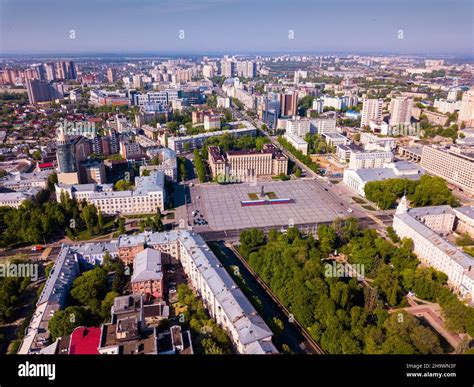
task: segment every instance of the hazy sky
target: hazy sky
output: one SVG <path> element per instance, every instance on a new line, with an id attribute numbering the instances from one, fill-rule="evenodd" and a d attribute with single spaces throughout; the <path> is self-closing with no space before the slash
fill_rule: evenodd
<path id="1" fill-rule="evenodd" d="M 253 52 L 257 51 L 316 52 L 389 52 L 441 54 L 446 53 L 474 55 L 474 13 L 472 0 L 60 0 L 0 0 L 0 53 L 69 53 L 92 52 L 216 52 Z M 75 30 L 75 39 L 70 39 L 70 30 Z M 184 39 L 180 39 L 180 30 L 184 30 Z M 403 39 L 399 39 L 399 30 L 403 30 Z M 292 29 L 294 40 L 289 38 Z"/>

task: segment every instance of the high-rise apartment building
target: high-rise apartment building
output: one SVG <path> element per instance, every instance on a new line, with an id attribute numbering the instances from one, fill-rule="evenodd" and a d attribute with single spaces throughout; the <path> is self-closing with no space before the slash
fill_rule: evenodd
<path id="1" fill-rule="evenodd" d="M 58 165 L 58 168 L 61 173 L 72 173 L 77 171 L 75 159 L 74 160 L 73 144 L 65 133 L 63 127 L 60 127 L 56 144 L 56 153 Z"/>
<path id="2" fill-rule="evenodd" d="M 411 123 L 411 119 L 413 106 L 413 99 L 405 97 L 396 97 L 391 100 L 390 109 L 391 114 L 390 117 L 390 125 L 407 125 Z"/>
<path id="3" fill-rule="evenodd" d="M 459 113 L 458 122 L 460 125 L 464 123 L 467 126 L 474 126 L 474 90 L 469 90 L 464 92 L 461 103 L 461 107 Z"/>
<path id="4" fill-rule="evenodd" d="M 227 77 L 232 77 L 236 75 L 236 69 L 235 62 L 231 61 L 230 59 L 226 59 L 221 62 L 221 72 L 222 76 Z"/>
<path id="5" fill-rule="evenodd" d="M 203 76 L 207 78 L 211 78 L 215 76 L 214 67 L 211 65 L 204 65 L 203 68 Z"/>
<path id="6" fill-rule="evenodd" d="M 26 81 L 26 85 L 29 101 L 32 105 L 33 104 L 41 102 L 51 101 L 57 98 L 62 98 L 64 95 L 64 89 L 61 84 L 53 84 L 49 82 L 35 79 L 29 79 Z"/>
<path id="7" fill-rule="evenodd" d="M 286 121 L 286 132 L 295 134 L 300 137 L 304 138 L 307 133 L 310 133 L 311 127 L 311 123 L 310 119 L 306 118 L 301 118 L 303 119 L 291 119 Z"/>
<path id="8" fill-rule="evenodd" d="M 296 116 L 298 112 L 297 113 L 298 103 L 298 94 L 295 90 L 294 92 L 288 92 L 280 95 L 281 116 L 287 117 Z"/>
<path id="9" fill-rule="evenodd" d="M 116 72 L 114 68 L 108 68 L 107 72 L 107 76 L 108 82 L 112 84 L 116 82 L 117 78 L 116 77 Z"/>
<path id="10" fill-rule="evenodd" d="M 43 66 L 45 66 L 46 75 L 46 79 L 49 81 L 54 80 L 56 79 L 56 75 L 55 68 L 53 63 L 47 63 Z"/>
<path id="11" fill-rule="evenodd" d="M 368 126 L 371 120 L 381 121 L 382 117 L 382 113 L 383 101 L 382 99 L 371 99 L 365 98 L 363 101 L 362 113 L 361 118 L 361 128 Z"/>

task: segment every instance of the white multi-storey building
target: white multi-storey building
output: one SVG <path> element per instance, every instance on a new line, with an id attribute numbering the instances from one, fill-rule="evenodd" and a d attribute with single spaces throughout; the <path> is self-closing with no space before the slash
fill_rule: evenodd
<path id="1" fill-rule="evenodd" d="M 324 117 L 326 118 L 320 117 L 322 118 L 311 119 L 311 125 L 315 132 L 319 134 L 323 134 L 327 133 L 336 132 L 336 124 L 337 122 L 336 117 Z"/>
<path id="2" fill-rule="evenodd" d="M 445 114 L 448 113 L 452 113 L 457 110 L 460 110 L 462 102 L 460 101 L 454 100 L 436 99 L 433 106 L 441 113 Z"/>
<path id="3" fill-rule="evenodd" d="M 307 155 L 308 151 L 308 144 L 305 140 L 298 136 L 293 133 L 284 133 L 284 138 L 294 147 L 298 150 L 299 150 L 305 155 Z"/>
<path id="4" fill-rule="evenodd" d="M 462 98 L 461 105 L 459 113 L 458 122 L 460 124 L 464 123 L 466 126 L 470 126 L 474 125 L 474 90 L 469 90 L 464 92 Z"/>
<path id="5" fill-rule="evenodd" d="M 319 114 L 323 112 L 324 106 L 324 100 L 321 98 L 315 98 L 313 101 L 312 105 L 312 109 L 316 111 Z"/>
<path id="6" fill-rule="evenodd" d="M 444 178 L 447 182 L 457 186 L 470 194 L 474 194 L 474 159 L 471 153 L 462 153 L 462 149 L 456 154 L 456 147 L 452 147 L 448 150 L 443 148 L 436 148 L 429 146 L 424 146 L 422 150 L 421 162 L 421 166 L 431 173 Z"/>
<path id="7" fill-rule="evenodd" d="M 380 137 L 371 133 L 361 132 L 360 135 L 360 141 L 363 145 L 365 150 L 369 151 L 372 150 L 392 150 L 396 148 L 397 144 L 395 138 L 389 137 Z"/>
<path id="8" fill-rule="evenodd" d="M 327 132 L 322 134 L 325 139 L 327 144 L 332 146 L 345 145 L 349 145 L 351 142 L 348 138 L 340 133 L 336 132 Z"/>
<path id="9" fill-rule="evenodd" d="M 211 65 L 204 65 L 203 68 L 202 73 L 203 71 L 203 76 L 207 78 L 211 78 L 215 76 L 215 74 L 214 67 Z"/>
<path id="10" fill-rule="evenodd" d="M 393 163 L 385 164 L 382 168 L 350 169 L 349 168 L 344 170 L 343 181 L 348 187 L 361 196 L 365 198 L 365 185 L 370 182 L 399 178 L 404 179 L 418 180 L 425 171 L 416 164 L 403 161 Z"/>
<path id="11" fill-rule="evenodd" d="M 351 152 L 350 157 L 349 164 L 349 168 L 354 170 L 358 169 L 375 168 L 382 168 L 384 164 L 392 162 L 393 158 L 393 153 L 390 151 L 381 151 L 373 150 L 375 151 L 355 152 Z"/>
<path id="12" fill-rule="evenodd" d="M 356 106 L 358 102 L 358 98 L 357 95 L 353 95 L 336 97 L 326 95 L 323 97 L 324 103 L 324 107 L 331 107 L 337 110 L 339 110 L 347 108 L 352 106 Z"/>
<path id="13" fill-rule="evenodd" d="M 417 209 L 409 209 L 405 196 L 400 202 L 394 217 L 393 228 L 400 238 L 412 238 L 414 245 L 414 252 L 418 257 L 422 263 L 426 264 L 444 273 L 448 276 L 448 284 L 463 297 L 473 300 L 474 296 L 474 259 L 449 242 L 438 234 L 451 230 L 454 217 L 449 206 L 429 207 Z"/>
<path id="14" fill-rule="evenodd" d="M 364 126 L 369 126 L 371 120 L 380 121 L 382 117 L 383 99 L 371 99 L 365 98 L 363 101 L 362 113 L 361 118 L 361 128 L 366 127 Z"/>
<path id="15" fill-rule="evenodd" d="M 24 201 L 29 200 L 34 200 L 35 196 L 39 191 L 39 189 L 31 188 L 29 190 L 20 192 L 12 192 L 0 193 L 0 207 L 6 207 L 19 208 Z"/>
<path id="16" fill-rule="evenodd" d="M 305 118 L 301 119 L 290 119 L 286 120 L 286 132 L 288 133 L 292 133 L 300 137 L 304 138 L 306 134 L 310 132 L 311 123 L 309 119 L 303 119 Z"/>
<path id="17" fill-rule="evenodd" d="M 155 213 L 159 208 L 162 212 L 165 206 L 166 194 L 164 186 L 164 171 L 151 171 L 149 176 L 143 176 L 135 178 L 135 190 L 113 191 L 111 185 L 86 184 L 72 185 L 60 184 L 56 185 L 56 191 L 57 201 L 61 202 L 61 193 L 64 192 L 70 197 L 79 201 L 85 200 L 87 203 L 95 205 L 98 210 L 104 214 L 142 214 Z"/>
<path id="18" fill-rule="evenodd" d="M 391 100 L 390 109 L 391 114 L 390 119 L 390 126 L 398 125 L 402 125 L 400 124 L 406 125 L 410 124 L 411 120 L 413 105 L 413 99 L 405 97 L 396 97 Z"/>

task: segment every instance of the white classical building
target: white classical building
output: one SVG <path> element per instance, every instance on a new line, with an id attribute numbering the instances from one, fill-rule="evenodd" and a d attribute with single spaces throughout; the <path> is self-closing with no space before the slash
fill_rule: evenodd
<path id="1" fill-rule="evenodd" d="M 415 164 L 404 161 L 385 164 L 382 168 L 354 169 L 344 169 L 343 181 L 348 187 L 361 196 L 365 198 L 365 186 L 368 182 L 385 180 L 399 178 L 404 178 L 413 180 L 417 180 L 424 174 L 424 170 Z"/>
<path id="2" fill-rule="evenodd" d="M 448 233 L 452 230 L 455 219 L 455 214 L 449 206 L 440 206 L 409 209 L 406 197 L 404 197 L 397 208 L 393 223 L 393 227 L 399 238 L 412 238 L 414 245 L 414 252 L 422 262 L 448 275 L 448 285 L 463 298 L 472 300 L 474 296 L 474 259 L 441 236 Z"/>
<path id="3" fill-rule="evenodd" d="M 142 176 L 135 178 L 135 190 L 113 191 L 112 185 L 108 184 L 103 185 L 95 184 L 78 184 L 74 185 L 60 184 L 56 184 L 56 199 L 60 203 L 62 191 L 70 197 L 79 201 L 85 200 L 87 203 L 95 205 L 98 210 L 104 214 L 140 214 L 155 213 L 158 208 L 163 212 L 166 199 L 166 191 L 164 185 L 165 176 L 163 171 L 151 171 L 149 176 Z"/>
<path id="4" fill-rule="evenodd" d="M 456 222 L 455 229 L 456 227 L 456 232 L 461 233 L 468 233 L 472 237 L 474 237 L 474 206 L 465 206 L 457 208 L 452 208 L 456 216 Z"/>
<path id="5" fill-rule="evenodd" d="M 34 200 L 35 196 L 39 191 L 38 189 L 32 189 L 22 192 L 12 192 L 0 193 L 0 207 L 6 207 L 19 208 L 24 201 L 29 200 Z"/>

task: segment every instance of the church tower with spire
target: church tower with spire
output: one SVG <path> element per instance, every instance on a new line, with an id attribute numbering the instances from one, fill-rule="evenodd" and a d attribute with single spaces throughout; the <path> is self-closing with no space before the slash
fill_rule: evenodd
<path id="1" fill-rule="evenodd" d="M 397 215 L 407 213 L 409 208 L 409 203 L 405 193 L 405 195 L 400 199 L 400 201 L 396 209 L 395 215 L 396 213 Z"/>

